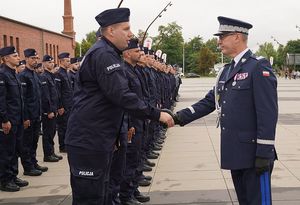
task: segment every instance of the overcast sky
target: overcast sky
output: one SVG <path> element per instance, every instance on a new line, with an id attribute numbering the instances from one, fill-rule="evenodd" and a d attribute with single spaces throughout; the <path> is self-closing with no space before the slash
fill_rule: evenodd
<path id="1" fill-rule="evenodd" d="M 249 47 L 254 50 L 258 49 L 258 44 L 266 42 L 273 42 L 275 46 L 276 44 L 270 36 L 274 36 L 280 44 L 285 44 L 289 40 L 294 40 L 300 38 L 300 32 L 296 25 L 300 26 L 300 0 L 254 0 L 250 1 L 236 0 L 171 0 L 173 5 L 155 22 L 149 30 L 150 35 L 157 35 L 157 30 L 159 25 L 166 25 L 171 22 L 176 21 L 183 29 L 183 36 L 186 41 L 195 36 L 200 35 L 205 41 L 213 37 L 213 35 L 218 29 L 217 16 L 225 16 L 235 18 L 249 22 L 255 26 L 250 30 L 249 43 Z M 63 23 L 62 19 L 63 11 L 63 0 L 0 0 L 0 15 L 40 27 L 58 32 L 63 31 Z M 73 0 L 72 5 L 74 20 L 74 28 L 76 32 L 76 40 L 80 41 L 84 38 L 86 33 L 97 29 L 98 25 L 94 18 L 98 14 L 105 9 L 117 7 L 119 0 Z M 124 0 L 122 6 L 131 8 L 131 21 L 132 31 L 136 34 L 139 28 L 145 30 L 150 23 L 167 4 L 170 0 Z"/>

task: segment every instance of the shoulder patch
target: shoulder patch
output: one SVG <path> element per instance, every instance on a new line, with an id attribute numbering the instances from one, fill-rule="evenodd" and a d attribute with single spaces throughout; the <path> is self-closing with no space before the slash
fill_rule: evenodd
<path id="1" fill-rule="evenodd" d="M 265 58 L 263 56 L 259 56 L 255 58 L 258 60 L 260 60 Z"/>
<path id="2" fill-rule="evenodd" d="M 117 68 L 121 67 L 121 65 L 119 64 L 113 64 L 111 65 L 107 67 L 106 66 L 106 71 L 110 72 L 116 69 Z"/>

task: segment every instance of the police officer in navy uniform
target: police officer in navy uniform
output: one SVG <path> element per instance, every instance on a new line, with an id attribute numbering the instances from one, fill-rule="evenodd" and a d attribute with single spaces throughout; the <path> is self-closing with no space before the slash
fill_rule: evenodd
<path id="1" fill-rule="evenodd" d="M 183 126 L 214 111 L 216 109 L 218 113 L 221 130 L 221 168 L 231 170 L 231 174 L 236 192 L 238 197 L 239 204 L 244 205 L 272 204 L 270 181 L 270 177 L 275 159 L 277 158 L 275 148 L 275 134 L 278 115 L 277 81 L 270 64 L 265 58 L 255 56 L 247 47 L 248 32 L 252 25 L 248 23 L 225 17 L 218 17 L 220 25 L 219 32 L 215 35 L 219 37 L 218 43 L 222 53 L 232 58 L 232 62 L 226 65 L 220 72 L 217 78 L 216 86 L 203 99 L 191 106 L 178 112 L 175 117 L 177 123 Z"/>
<path id="2" fill-rule="evenodd" d="M 57 122 L 57 127 L 59 142 L 59 149 L 61 153 L 65 153 L 66 152 L 65 147 L 65 143 L 64 143 L 66 131 L 67 129 L 67 123 L 70 113 L 72 105 L 72 99 L 73 93 L 72 84 L 70 79 L 68 75 L 68 68 L 70 65 L 70 54 L 66 52 L 62 52 L 58 56 L 60 62 L 60 66 L 58 71 L 56 74 L 56 83 L 59 96 L 59 102 Z"/>
<path id="3" fill-rule="evenodd" d="M 0 121 L 1 125 L 0 130 L 0 190 L 10 192 L 19 191 L 21 187 L 27 186 L 28 182 L 17 177 L 18 171 L 18 158 L 21 154 L 22 145 L 23 123 L 23 104 L 21 84 L 17 75 L 16 74 L 16 67 L 19 63 L 20 59 L 15 47 L 12 46 L 8 47 L 0 48 L 0 56 L 4 63 L 1 65 L 0 72 Z"/>
<path id="4" fill-rule="evenodd" d="M 39 176 L 49 168 L 38 165 L 36 155 L 41 125 L 41 97 L 40 88 L 41 84 L 38 75 L 34 70 L 37 66 L 39 57 L 35 49 L 29 48 L 24 50 L 25 59 L 26 61 L 26 67 L 19 75 L 22 85 L 23 90 L 24 106 L 24 151 L 25 157 L 30 157 L 32 163 L 27 165 L 23 164 L 24 170 L 24 175 L 35 176 Z"/>
<path id="5" fill-rule="evenodd" d="M 44 55 L 43 60 L 44 71 L 41 76 L 42 92 L 42 118 L 43 136 L 43 140 L 44 162 L 57 162 L 63 158 L 62 156 L 55 154 L 54 149 L 54 139 L 56 131 L 56 118 L 58 110 L 58 94 L 57 89 L 55 83 L 55 75 L 53 74 L 54 64 L 54 58 L 48 55 Z"/>
<path id="6" fill-rule="evenodd" d="M 70 61 L 70 65 L 68 71 L 69 78 L 71 82 L 71 86 L 73 91 L 74 89 L 75 77 L 77 72 L 79 68 L 79 58 L 73 57 L 75 58 L 71 58 Z"/>
<path id="7" fill-rule="evenodd" d="M 127 77 L 121 55 L 121 51 L 128 46 L 128 42 L 132 36 L 130 29 L 129 20 L 130 10 L 127 8 L 120 8 L 116 9 L 109 9 L 99 14 L 96 18 L 102 29 L 102 38 L 94 44 L 90 50 L 85 55 L 75 82 L 74 103 L 68 123 L 68 126 L 65 143 L 66 142 L 71 175 L 71 183 L 73 198 L 73 205 L 94 204 L 101 205 L 105 204 L 105 197 L 107 190 L 111 158 L 120 128 L 124 110 L 137 117 L 153 119 L 162 121 L 170 126 L 174 123 L 172 117 L 168 114 L 150 106 L 143 101 L 134 93 L 129 90 Z"/>
<path id="8" fill-rule="evenodd" d="M 25 69 L 26 65 L 26 61 L 24 60 L 20 60 L 20 61 L 16 68 L 16 72 L 19 73 L 23 71 Z"/>

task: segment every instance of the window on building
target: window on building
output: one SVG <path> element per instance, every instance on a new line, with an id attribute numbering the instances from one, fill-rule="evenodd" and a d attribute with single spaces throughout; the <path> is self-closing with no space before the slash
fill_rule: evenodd
<path id="1" fill-rule="evenodd" d="M 14 46 L 14 43 L 13 36 L 10 36 L 10 46 Z"/>
<path id="2" fill-rule="evenodd" d="M 20 53 L 20 48 L 19 39 L 20 38 L 16 37 L 16 48 L 18 53 Z"/>
<path id="3" fill-rule="evenodd" d="M 7 37 L 8 36 L 4 35 L 3 36 L 4 47 L 7 47 Z"/>
<path id="4" fill-rule="evenodd" d="M 53 57 L 56 56 L 56 47 L 57 46 L 53 45 Z"/>
<path id="5" fill-rule="evenodd" d="M 58 55 L 54 56 L 56 64 L 57 62 L 58 64 L 58 58 L 59 50 L 59 46 L 57 44 L 56 48 L 57 54 Z"/>
<path id="6" fill-rule="evenodd" d="M 53 56 L 52 53 L 52 44 L 49 44 L 50 51 L 48 52 L 50 52 L 49 55 L 52 56 Z"/>
<path id="7" fill-rule="evenodd" d="M 48 43 L 46 43 L 46 54 L 48 55 L 49 54 L 48 49 Z"/>

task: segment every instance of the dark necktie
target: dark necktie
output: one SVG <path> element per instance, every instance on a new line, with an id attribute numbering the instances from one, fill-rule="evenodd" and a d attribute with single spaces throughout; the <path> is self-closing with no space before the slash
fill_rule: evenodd
<path id="1" fill-rule="evenodd" d="M 232 60 L 227 72 L 226 79 L 227 81 L 229 77 L 231 72 L 232 72 L 233 69 L 235 65 L 235 61 L 233 60 Z"/>

